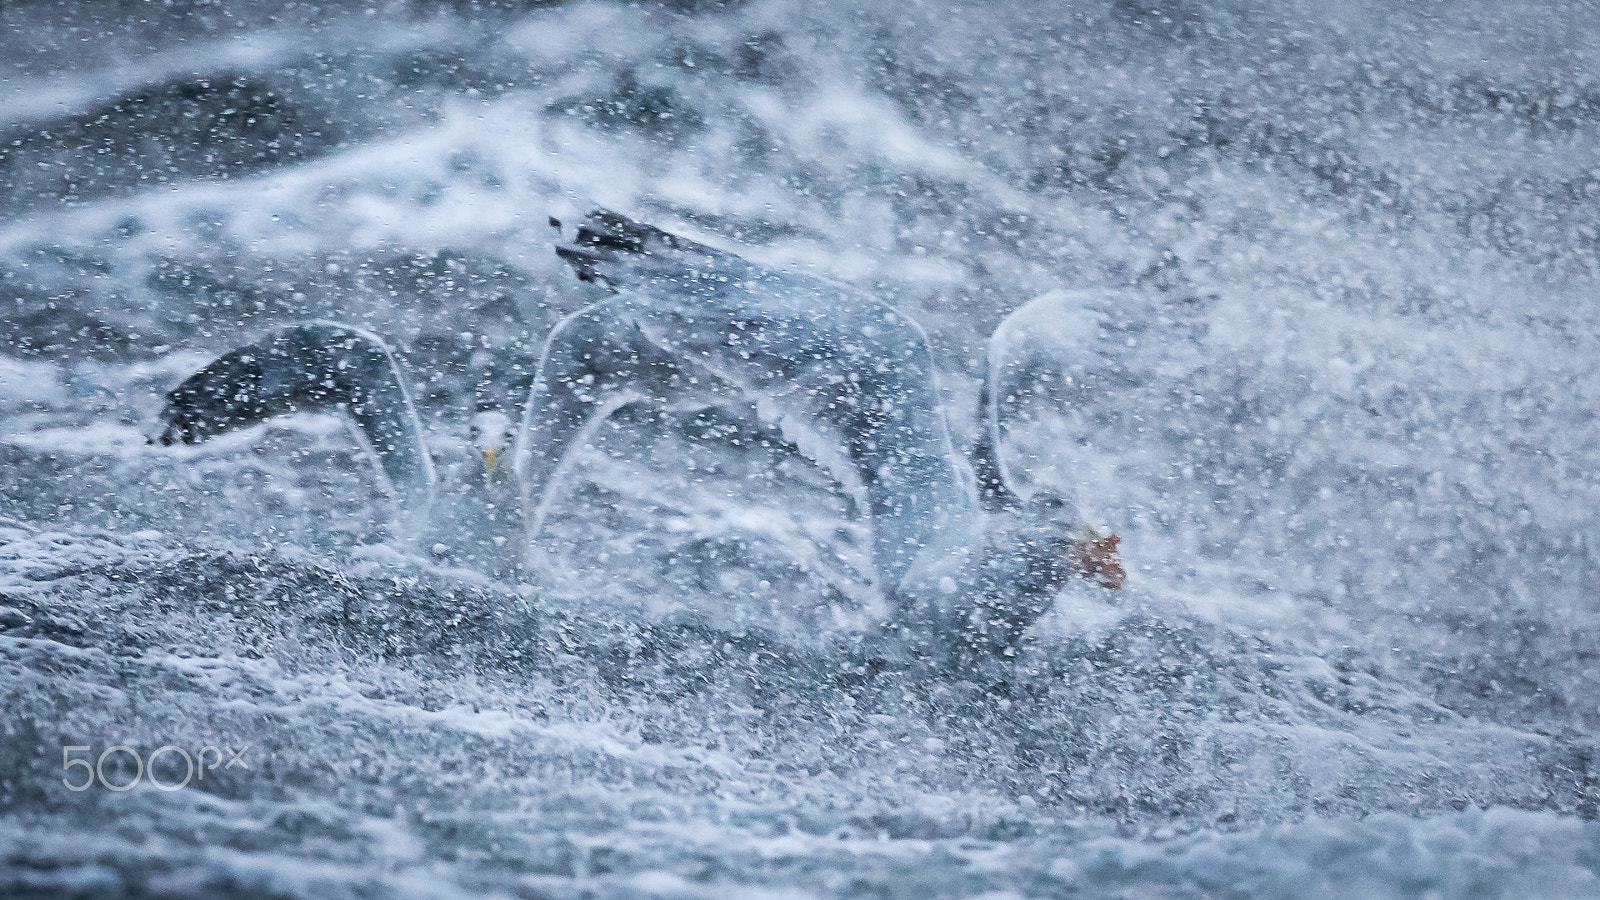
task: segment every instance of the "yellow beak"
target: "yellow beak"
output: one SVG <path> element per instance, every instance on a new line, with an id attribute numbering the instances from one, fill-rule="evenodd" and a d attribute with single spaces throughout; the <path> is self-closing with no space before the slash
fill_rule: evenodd
<path id="1" fill-rule="evenodd" d="M 498 454 L 498 450 L 494 448 L 490 448 L 483 451 L 486 468 L 492 469 L 495 465 Z"/>

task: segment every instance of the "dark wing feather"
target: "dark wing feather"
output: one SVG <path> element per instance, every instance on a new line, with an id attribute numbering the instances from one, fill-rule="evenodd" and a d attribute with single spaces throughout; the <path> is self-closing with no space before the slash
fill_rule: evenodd
<path id="1" fill-rule="evenodd" d="M 327 322 L 310 322 L 278 329 L 255 343 L 230 351 L 168 393 L 161 415 L 164 426 L 157 439 L 162 445 L 193 444 L 290 412 L 332 412 L 348 414 L 372 449 L 383 474 L 404 504 L 425 509 L 432 499 L 433 474 L 418 420 L 394 359 L 378 338 L 362 330 Z"/>

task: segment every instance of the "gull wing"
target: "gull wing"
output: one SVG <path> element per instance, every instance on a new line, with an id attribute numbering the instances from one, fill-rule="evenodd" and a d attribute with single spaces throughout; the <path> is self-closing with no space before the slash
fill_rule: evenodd
<path id="1" fill-rule="evenodd" d="M 433 500 L 434 474 L 417 416 L 394 358 L 379 338 L 368 332 L 340 324 L 317 321 L 280 328 L 256 342 L 230 351 L 168 392 L 161 416 L 163 428 L 155 440 L 163 445 L 194 444 L 284 414 L 298 412 L 333 412 L 347 415 L 374 456 L 380 475 L 401 505 L 408 525 L 423 526 Z"/>
<path id="2" fill-rule="evenodd" d="M 534 475 L 522 485 L 536 507 L 549 486 L 537 473 L 555 471 L 579 425 L 612 398 L 627 395 L 669 402 L 686 390 L 727 390 L 743 396 L 821 462 L 837 456 L 816 445 L 834 435 L 865 491 L 874 535 L 874 562 L 882 589 L 892 596 L 909 577 L 951 568 L 947 560 L 967 552 L 976 518 L 976 499 L 955 457 L 938 396 L 931 350 L 923 330 L 898 310 L 851 289 L 799 273 L 768 270 L 740 258 L 601 209 L 586 217 L 572 243 L 557 249 L 583 280 L 603 285 L 618 295 L 572 317 L 551 335 L 530 399 L 518 454 L 519 466 Z M 653 383 L 632 383 L 635 374 L 648 375 Z"/>

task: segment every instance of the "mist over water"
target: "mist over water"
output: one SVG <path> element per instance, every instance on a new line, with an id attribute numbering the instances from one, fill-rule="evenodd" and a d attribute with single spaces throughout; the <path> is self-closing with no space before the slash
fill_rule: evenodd
<path id="1" fill-rule="evenodd" d="M 18 896 L 663 896 L 1591 897 L 1600 894 L 1600 420 L 1600 212 L 1600 34 L 1589 5 L 1101 2 L 833 6 L 792 2 L 251 4 L 224 1 L 0 6 L 0 724 L 0 886 Z M 552 325 L 599 298 L 552 251 L 596 203 L 776 268 L 842 281 L 906 312 L 929 333 L 957 446 L 971 447 L 990 336 L 1008 313 L 1035 389 L 1007 399 L 1004 447 L 1025 481 L 1069 487 L 1089 524 L 1122 538 L 1123 590 L 1073 583 L 1006 656 L 883 665 L 862 638 L 876 611 L 861 496 L 751 409 L 618 413 L 581 450 L 529 568 L 516 572 L 519 510 L 473 454 L 467 424 L 480 409 L 518 411 Z M 287 417 L 195 447 L 149 446 L 165 391 L 213 359 L 284 324 L 319 317 L 381 335 L 404 366 L 441 478 L 435 527 L 407 542 L 366 452 L 335 416 Z M 185 783 L 181 754 L 246 749 Z"/>

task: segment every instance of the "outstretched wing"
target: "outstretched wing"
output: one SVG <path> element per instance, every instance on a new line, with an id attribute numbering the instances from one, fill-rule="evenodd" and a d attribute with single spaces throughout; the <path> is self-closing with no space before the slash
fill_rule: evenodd
<path id="1" fill-rule="evenodd" d="M 168 393 L 161 416 L 164 426 L 157 439 L 162 445 L 192 444 L 290 412 L 341 412 L 348 415 L 373 453 L 381 474 L 404 511 L 408 526 L 421 527 L 433 502 L 434 474 L 418 420 L 395 361 L 380 339 L 368 332 L 331 322 L 309 322 L 278 329 L 260 340 L 227 353 Z"/>
<path id="2" fill-rule="evenodd" d="M 1115 301 L 1118 297 L 1099 292 L 1054 291 L 1027 303 L 1004 318 L 991 339 L 982 403 L 983 427 L 978 451 L 979 461 L 987 465 L 987 476 L 1013 503 L 1025 502 L 1042 490 L 1070 497 L 1073 478 L 1070 448 L 1076 429 L 1072 422 L 1093 374 L 1106 370 L 1096 304 Z"/>
<path id="3" fill-rule="evenodd" d="M 1028 534 L 1021 541 L 1036 547 L 1059 546 L 1041 554 L 1025 555 L 1021 569 L 996 567 L 1014 580 L 1056 585 L 1067 574 L 1081 575 L 1109 588 L 1120 588 L 1125 576 L 1118 557 L 1118 536 L 1103 535 L 1086 526 L 1073 498 L 1086 473 L 1078 442 L 1085 429 L 1079 409 L 1121 368 L 1116 352 L 1102 332 L 1108 306 L 1126 315 L 1137 308 L 1136 298 L 1117 291 L 1082 292 L 1054 291 L 1029 302 L 1002 321 L 991 340 L 982 401 L 982 433 L 975 453 L 983 495 L 992 514 L 1013 517 Z"/>
<path id="4" fill-rule="evenodd" d="M 893 596 L 912 580 L 940 582 L 942 573 L 959 563 L 970 543 L 976 503 L 955 459 L 940 405 L 931 350 L 921 328 L 900 312 L 855 290 L 798 273 L 767 270 L 740 258 L 605 211 L 595 211 L 580 225 L 573 243 L 557 249 L 584 280 L 606 285 L 619 297 L 589 308 L 552 334 L 528 408 L 519 459 L 539 469 L 538 457 L 563 458 L 567 445 L 545 425 L 566 380 L 582 386 L 580 393 L 604 399 L 592 386 L 625 382 L 646 361 L 649 372 L 674 372 L 680 381 L 736 390 L 803 447 L 823 435 L 835 436 L 867 495 L 874 535 L 874 562 L 883 592 Z M 543 484 L 524 482 L 536 500 Z M 622 352 L 598 352 L 601 345 L 625 348 Z M 560 366 L 570 356 L 582 365 Z M 589 333 L 599 326 L 603 339 Z"/>

